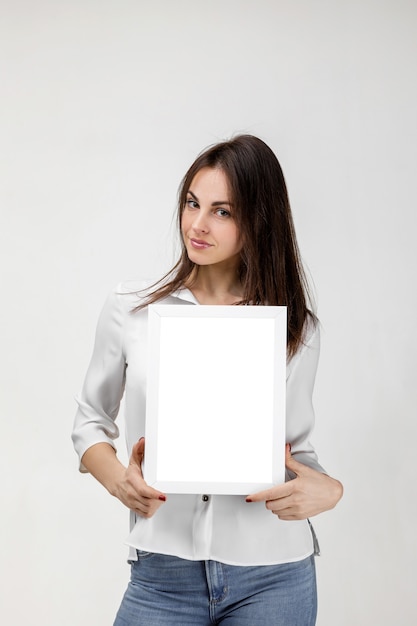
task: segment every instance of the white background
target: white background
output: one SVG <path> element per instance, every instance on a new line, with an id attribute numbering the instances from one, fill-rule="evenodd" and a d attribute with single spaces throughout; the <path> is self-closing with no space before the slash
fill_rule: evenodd
<path id="1" fill-rule="evenodd" d="M 314 278 L 323 330 L 321 363 L 315 393 L 317 424 L 314 439 L 322 464 L 345 484 L 345 497 L 337 508 L 314 520 L 323 551 L 318 563 L 320 603 L 318 626 L 412 625 L 416 623 L 415 579 L 417 501 L 415 487 L 416 414 L 415 261 L 417 133 L 416 38 L 417 6 L 414 0 L 60 0 L 0 0 L 0 60 L 1 350 L 1 465 L 0 566 L 1 622 L 9 625 L 110 626 L 128 578 L 124 541 L 128 528 L 128 512 L 89 476 L 79 476 L 70 438 L 75 402 L 91 353 L 96 319 L 107 293 L 121 279 L 161 276 L 174 259 L 171 223 L 179 180 L 198 152 L 207 145 L 241 131 L 256 134 L 268 142 L 279 157 L 286 176 L 303 257 Z"/>
<path id="2" fill-rule="evenodd" d="M 182 307 L 184 317 L 178 317 L 179 305 L 173 305 L 164 313 L 165 305 L 151 315 L 150 309 L 148 323 L 153 367 L 148 371 L 147 416 L 146 441 L 147 471 L 144 475 L 147 483 L 167 493 L 249 494 L 266 489 L 273 484 L 285 481 L 284 454 L 285 445 L 286 325 L 286 309 L 266 310 L 270 307 Z M 190 366 L 189 341 L 183 340 L 187 337 L 204 337 L 204 342 L 194 350 L 194 365 Z M 251 459 L 248 463 L 248 441 L 250 441 Z M 281 443 L 277 455 L 275 441 Z M 199 351 L 204 352 L 204 359 L 198 358 Z M 209 317 L 214 309 L 216 317 Z"/>

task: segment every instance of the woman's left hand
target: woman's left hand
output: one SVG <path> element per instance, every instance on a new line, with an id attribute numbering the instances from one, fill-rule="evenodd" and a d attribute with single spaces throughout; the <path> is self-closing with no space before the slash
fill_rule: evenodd
<path id="1" fill-rule="evenodd" d="M 247 502 L 258 502 L 265 501 L 266 508 L 283 520 L 300 520 L 315 516 L 320 513 L 333 508 L 341 498 L 343 494 L 343 487 L 341 483 L 329 476 L 296 461 L 291 455 L 290 445 L 286 444 L 286 468 L 296 475 L 295 479 L 249 496 L 245 498 Z"/>

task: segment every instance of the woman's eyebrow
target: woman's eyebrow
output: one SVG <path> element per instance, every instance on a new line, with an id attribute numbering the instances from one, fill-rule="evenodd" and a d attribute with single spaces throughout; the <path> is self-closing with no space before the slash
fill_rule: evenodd
<path id="1" fill-rule="evenodd" d="M 233 206 L 231 202 L 227 201 L 216 201 L 211 203 L 211 206 L 215 207 L 216 206 L 220 206 L 224 205 Z M 199 202 L 199 201 L 196 195 L 190 190 L 188 190 L 187 193 L 191 195 L 193 199 L 197 202 Z"/>

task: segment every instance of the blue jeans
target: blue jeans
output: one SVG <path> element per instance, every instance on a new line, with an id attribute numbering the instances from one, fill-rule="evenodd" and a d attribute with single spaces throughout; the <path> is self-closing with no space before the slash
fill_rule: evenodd
<path id="1" fill-rule="evenodd" d="M 224 624 L 228 626 L 314 626 L 316 621 L 317 601 L 314 556 L 292 563 L 268 566 L 232 566 L 213 561 L 192 561 L 169 556 L 138 551 L 138 560 L 132 563 L 131 579 L 113 626 L 211 626 L 215 624 Z"/>

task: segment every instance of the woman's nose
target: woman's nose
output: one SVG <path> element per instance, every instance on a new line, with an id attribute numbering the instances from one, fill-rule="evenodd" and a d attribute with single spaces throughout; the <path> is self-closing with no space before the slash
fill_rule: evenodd
<path id="1" fill-rule="evenodd" d="M 204 214 L 203 212 L 199 211 L 194 220 L 192 224 L 192 227 L 194 231 L 199 232 L 208 232 L 208 225 L 207 218 Z"/>

